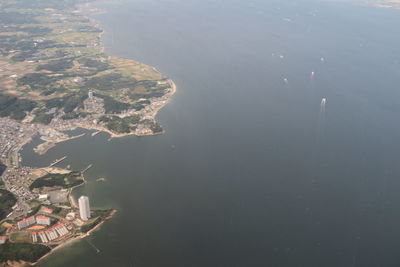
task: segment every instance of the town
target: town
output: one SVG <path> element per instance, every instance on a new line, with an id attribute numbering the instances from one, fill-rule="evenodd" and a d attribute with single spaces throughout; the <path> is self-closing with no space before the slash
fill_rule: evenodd
<path id="1" fill-rule="evenodd" d="M 39 209 L 36 214 L 24 219 L 20 220 L 15 224 L 11 224 L 8 222 L 3 223 L 7 228 L 6 235 L 0 237 L 0 244 L 4 244 L 9 237 L 12 240 L 35 243 L 52 244 L 58 244 L 64 240 L 73 236 L 78 232 L 86 231 L 87 233 L 88 228 L 82 228 L 83 224 L 91 218 L 92 214 L 90 210 L 89 198 L 85 196 L 81 196 L 79 199 L 79 209 L 70 209 L 60 208 L 54 209 L 44 206 Z"/>

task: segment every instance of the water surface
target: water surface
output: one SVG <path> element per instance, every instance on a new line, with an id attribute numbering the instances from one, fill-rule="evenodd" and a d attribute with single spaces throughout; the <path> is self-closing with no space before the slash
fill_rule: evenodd
<path id="1" fill-rule="evenodd" d="M 151 137 L 130 137 L 108 141 L 107 134 L 90 135 L 60 144 L 40 158 L 31 151 L 35 141 L 23 149 L 24 163 L 31 166 L 43 166 L 64 155 L 69 156 L 62 164 L 81 169 L 93 162 L 93 167 L 87 174 L 88 183 L 75 192 L 88 195 L 93 206 L 118 208 L 118 214 L 88 239 L 102 251 L 98 253 L 85 241 L 79 241 L 49 257 L 39 266 L 133 266 L 140 267 L 169 266 L 308 266 L 399 266 L 400 228 L 400 166 L 398 162 L 400 147 L 400 90 L 399 33 L 400 15 L 398 11 L 361 6 L 356 1 L 194 0 L 126 0 L 96 4 L 108 12 L 97 16 L 105 30 L 104 41 L 108 53 L 139 60 L 155 67 L 176 81 L 178 92 L 158 116 L 167 134 Z M 324 96 L 327 100 L 324 115 L 320 110 L 320 102 Z M 106 177 L 106 182 L 95 182 L 98 177 Z"/>

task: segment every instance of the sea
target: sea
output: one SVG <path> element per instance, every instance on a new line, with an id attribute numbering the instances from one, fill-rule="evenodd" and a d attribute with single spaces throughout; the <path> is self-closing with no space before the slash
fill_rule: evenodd
<path id="1" fill-rule="evenodd" d="M 37 137 L 22 150 L 23 164 L 34 167 L 46 166 L 55 159 L 68 156 L 59 166 L 79 170 L 94 164 L 85 174 L 88 183 L 74 191 L 74 196 L 87 195 L 93 208 L 116 208 L 118 213 L 87 238 L 71 243 L 48 257 L 37 266 L 86 267 L 99 266 L 154 267 L 345 267 L 400 266 L 400 10 L 371 7 L 363 1 L 307 0 L 121 0 L 98 2 L 91 5 L 106 11 L 93 16 L 105 31 L 102 40 L 108 54 L 133 59 L 152 66 L 175 81 L 178 91 L 158 115 L 158 120 L 166 131 L 164 135 L 110 139 L 106 132 L 92 136 L 90 131 L 79 129 L 73 133 L 87 132 L 86 136 L 58 144 L 41 157 L 32 150 L 41 140 Z"/>

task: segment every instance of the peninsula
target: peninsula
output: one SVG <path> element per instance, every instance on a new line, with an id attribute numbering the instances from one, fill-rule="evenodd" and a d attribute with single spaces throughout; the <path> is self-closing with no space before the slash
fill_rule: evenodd
<path id="1" fill-rule="evenodd" d="M 93 220 L 85 223 L 79 218 L 75 202 L 70 194 L 75 187 L 84 183 L 83 172 L 60 169 L 52 165 L 47 168 L 33 168 L 21 166 L 20 150 L 38 134 L 45 141 L 34 150 L 39 154 L 43 154 L 56 144 L 80 136 L 69 136 L 66 131 L 81 128 L 107 132 L 113 137 L 132 135 L 138 136 L 159 134 L 164 131 L 155 118 L 158 112 L 169 100 L 176 90 L 174 82 L 158 72 L 154 68 L 133 60 L 112 56 L 105 53 L 100 40 L 102 30 L 96 21 L 84 15 L 88 10 L 87 1 L 75 0 L 11 0 L 0 2 L 0 201 L 0 265 L 32 264 L 47 254 L 53 249 L 70 240 L 86 236 L 87 232 L 114 215 L 115 210 L 91 210 Z M 59 235 L 53 240 L 43 238 L 37 232 L 56 231 Z M 26 227 L 21 227 L 24 221 L 35 221 Z"/>

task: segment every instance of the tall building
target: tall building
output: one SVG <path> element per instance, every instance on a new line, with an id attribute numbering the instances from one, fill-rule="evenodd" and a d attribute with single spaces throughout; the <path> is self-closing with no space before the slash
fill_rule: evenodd
<path id="1" fill-rule="evenodd" d="M 80 216 L 82 220 L 87 221 L 90 217 L 90 211 L 89 198 L 86 196 L 81 196 L 78 201 L 79 202 L 79 206 Z"/>

